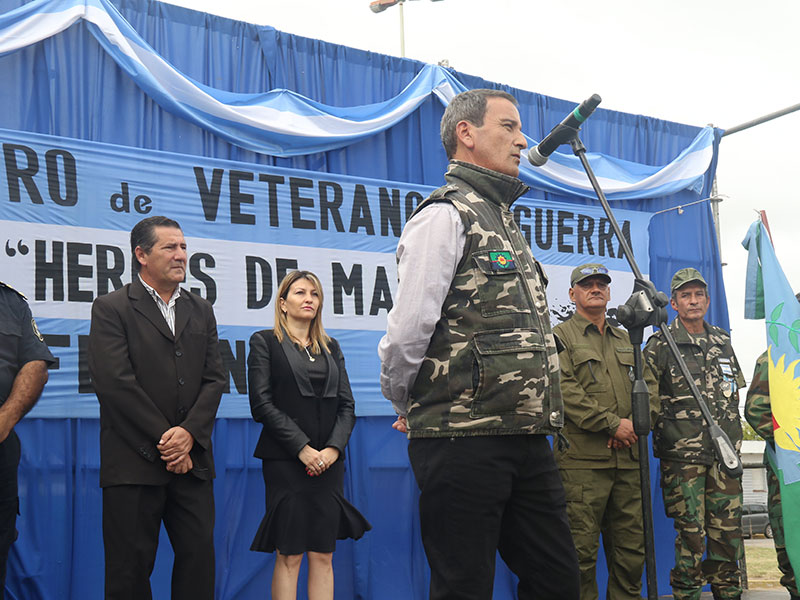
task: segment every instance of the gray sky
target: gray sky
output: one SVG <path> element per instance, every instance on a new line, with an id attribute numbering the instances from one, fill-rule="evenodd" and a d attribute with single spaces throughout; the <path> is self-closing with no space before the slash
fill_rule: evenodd
<path id="1" fill-rule="evenodd" d="M 531 0 L 417 0 L 404 5 L 406 57 L 433 63 L 445 58 L 460 71 L 530 91 L 578 102 L 597 92 L 604 98 L 601 107 L 699 126 L 711 124 L 725 129 L 800 102 L 800 3 L 793 0 L 648 0 L 572 0 L 568 2 Z M 749 382 L 755 360 L 765 347 L 764 321 L 746 321 L 742 318 L 746 254 L 740 243 L 759 210 L 766 210 L 779 259 L 792 285 L 799 290 L 800 193 L 794 177 L 800 170 L 800 116 L 799 112 L 722 139 L 717 177 L 719 194 L 727 198 L 721 205 L 721 247 L 734 347 Z M 365 0 L 169 0 L 175 4 L 239 20 L 271 26 L 282 31 L 390 55 L 400 55 L 400 22 L 398 6 L 374 15 Z"/>

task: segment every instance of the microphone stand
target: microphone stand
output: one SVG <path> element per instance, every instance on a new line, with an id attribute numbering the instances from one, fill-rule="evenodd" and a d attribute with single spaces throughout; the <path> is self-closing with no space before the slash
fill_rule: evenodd
<path id="1" fill-rule="evenodd" d="M 647 440 L 651 427 L 650 421 L 649 392 L 643 376 L 643 359 L 641 347 L 644 329 L 652 325 L 658 326 L 688 384 L 706 423 L 716 456 L 722 470 L 732 477 L 739 477 L 742 472 L 742 465 L 733 445 L 725 433 L 714 421 L 668 327 L 666 306 L 669 300 L 666 294 L 657 290 L 652 282 L 644 277 L 585 155 L 586 149 L 579 137 L 577 127 L 569 140 L 574 154 L 579 158 L 618 240 L 635 278 L 633 292 L 626 302 L 618 307 L 617 318 L 628 331 L 634 351 L 634 370 L 635 378 L 632 388 L 632 420 L 638 440 L 640 484 L 643 511 L 647 594 L 648 600 L 657 600 L 657 585 L 648 445 Z"/>

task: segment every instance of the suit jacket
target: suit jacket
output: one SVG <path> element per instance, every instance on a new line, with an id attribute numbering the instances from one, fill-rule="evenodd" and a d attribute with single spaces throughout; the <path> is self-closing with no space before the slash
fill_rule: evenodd
<path id="1" fill-rule="evenodd" d="M 330 340 L 330 353 L 322 351 L 329 366 L 322 397 L 318 398 L 314 392 L 308 374 L 306 362 L 286 335 L 280 343 L 272 330 L 261 330 L 251 336 L 248 366 L 249 397 L 253 418 L 264 425 L 253 456 L 263 459 L 297 460 L 298 453 L 307 444 L 318 450 L 329 446 L 340 450 L 340 459 L 344 457 L 344 450 L 355 423 L 354 402 L 341 350 L 336 340 Z"/>
<path id="2" fill-rule="evenodd" d="M 96 299 L 93 304 L 88 353 L 89 370 L 100 405 L 101 487 L 123 484 L 164 485 L 175 475 L 167 471 L 156 446 L 162 434 L 178 424 L 191 433 L 195 441 L 190 453 L 193 463 L 192 474 L 203 480 L 215 477 L 211 437 L 217 410 L 226 381 L 219 352 L 215 317 L 209 302 L 183 289 L 176 303 L 175 335 L 136 274 L 131 284 Z"/>

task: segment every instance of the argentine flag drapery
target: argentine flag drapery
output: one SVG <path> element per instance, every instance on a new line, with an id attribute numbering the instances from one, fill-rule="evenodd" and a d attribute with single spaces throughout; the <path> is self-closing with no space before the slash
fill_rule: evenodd
<path id="1" fill-rule="evenodd" d="M 239 94 L 213 88 L 195 81 L 180 72 L 159 55 L 131 26 L 108 0 L 36 0 L 0 16 L 0 54 L 26 47 L 58 34 L 80 19 L 86 21 L 91 32 L 102 46 L 139 87 L 163 108 L 237 145 L 259 153 L 282 157 L 297 156 L 341 148 L 383 131 L 399 122 L 415 110 L 433 93 L 445 106 L 457 93 L 467 89 L 448 70 L 434 65 L 425 65 L 400 94 L 384 102 L 354 107 L 338 107 L 322 104 L 289 90 L 278 89 L 258 94 Z M 665 196 L 688 188 L 698 192 L 713 155 L 713 128 L 704 128 L 691 145 L 666 166 L 645 165 L 598 154 L 586 154 L 608 199 L 632 199 Z M 534 168 L 524 161 L 519 177 L 537 189 L 585 197 L 595 197 L 578 159 L 571 155 L 554 153 L 544 167 Z M 537 143 L 528 137 L 529 147 Z"/>
<path id="2" fill-rule="evenodd" d="M 781 492 L 783 519 L 787 551 L 795 573 L 800 572 L 800 305 L 777 259 L 763 223 L 759 220 L 752 224 L 743 243 L 748 250 L 748 261 L 745 304 L 745 318 L 766 318 L 768 354 L 768 378 L 774 429 L 775 448 L 770 457 L 778 467 Z"/>

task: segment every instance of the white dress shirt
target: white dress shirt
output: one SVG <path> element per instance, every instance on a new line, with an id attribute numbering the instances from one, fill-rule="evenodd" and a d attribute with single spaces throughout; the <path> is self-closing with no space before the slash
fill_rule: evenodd
<path id="1" fill-rule="evenodd" d="M 170 302 L 165 302 L 154 288 L 149 285 L 142 279 L 141 274 L 138 274 L 140 281 L 153 299 L 164 317 L 173 335 L 175 334 L 175 303 L 180 294 L 180 286 L 177 286 L 169 301 Z"/>
<path id="2" fill-rule="evenodd" d="M 466 237 L 464 226 L 457 209 L 448 202 L 439 202 L 426 207 L 405 225 L 397 249 L 399 285 L 392 309 L 387 318 L 387 334 L 379 341 L 378 354 L 381 360 L 380 384 L 383 395 L 390 400 L 398 415 L 406 416 L 409 394 L 427 350 L 437 322 L 441 318 L 442 307 L 463 254 Z"/>

